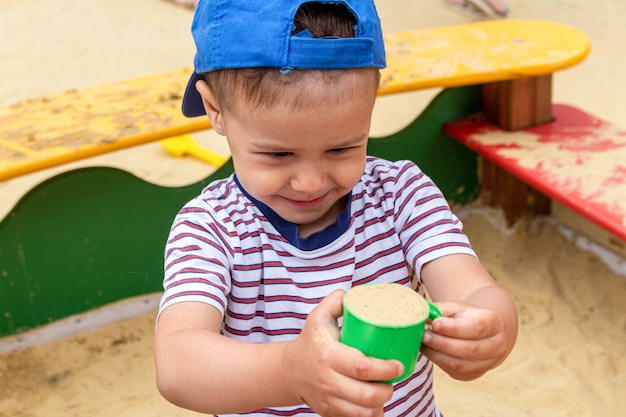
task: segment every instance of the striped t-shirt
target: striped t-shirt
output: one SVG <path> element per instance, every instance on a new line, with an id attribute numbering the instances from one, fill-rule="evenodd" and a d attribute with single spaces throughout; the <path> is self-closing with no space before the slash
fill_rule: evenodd
<path id="1" fill-rule="evenodd" d="M 297 226 L 282 219 L 267 206 L 248 195 L 234 176 L 214 182 L 181 209 L 174 222 L 166 245 L 164 289 L 160 311 L 175 303 L 191 301 L 209 303 L 224 314 L 223 334 L 234 339 L 259 343 L 292 340 L 299 334 L 310 311 L 326 296 L 337 289 L 348 290 L 353 286 L 368 283 L 402 283 L 424 294 L 418 273 L 426 262 L 448 254 L 474 254 L 458 220 L 453 214 L 440 191 L 416 165 L 408 161 L 392 163 L 378 158 L 368 158 L 364 174 L 349 196 L 344 212 L 339 215 L 335 224 L 306 238 L 298 237 Z M 395 385 L 394 396 L 386 406 L 387 416 L 425 416 L 438 415 L 432 391 L 433 365 L 421 354 L 413 376 Z M 315 415 L 305 406 L 258 410 L 251 415 Z"/>

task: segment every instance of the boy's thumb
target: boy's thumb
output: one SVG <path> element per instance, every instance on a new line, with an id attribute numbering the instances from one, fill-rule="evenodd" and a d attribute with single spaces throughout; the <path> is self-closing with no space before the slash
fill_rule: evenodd
<path id="1" fill-rule="evenodd" d="M 343 296 L 345 295 L 345 291 L 341 290 L 336 290 L 324 298 L 318 307 L 324 310 L 328 314 L 336 320 L 343 315 Z"/>

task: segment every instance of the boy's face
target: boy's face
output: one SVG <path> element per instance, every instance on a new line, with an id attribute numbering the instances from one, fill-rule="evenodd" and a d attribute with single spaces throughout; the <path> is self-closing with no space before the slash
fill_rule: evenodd
<path id="1" fill-rule="evenodd" d="M 236 104 L 236 109 L 211 118 L 216 129 L 227 136 L 237 176 L 245 190 L 255 198 L 266 204 L 284 219 L 300 226 L 300 236 L 307 236 L 333 223 L 339 213 L 345 206 L 344 196 L 351 191 L 362 175 L 366 160 L 366 148 L 377 87 L 368 78 L 366 82 L 356 83 L 348 96 L 340 92 L 344 87 L 336 88 L 323 83 L 311 87 L 303 97 L 304 102 L 295 108 L 281 105 L 276 105 L 269 108 L 257 107 L 241 102 Z"/>

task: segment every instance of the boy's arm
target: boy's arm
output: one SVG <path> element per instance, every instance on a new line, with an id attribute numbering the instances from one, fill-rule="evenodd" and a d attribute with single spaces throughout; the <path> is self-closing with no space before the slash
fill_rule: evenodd
<path id="1" fill-rule="evenodd" d="M 263 344 L 246 345 L 220 335 L 221 315 L 217 309 L 205 303 L 186 302 L 173 305 L 164 310 L 160 315 L 155 338 L 155 360 L 157 375 L 157 385 L 162 395 L 176 405 L 197 411 L 214 413 L 233 411 L 222 407 L 221 403 L 232 404 L 234 408 L 240 403 L 242 407 L 258 405 L 255 400 L 258 396 L 265 397 L 268 403 L 295 404 L 295 398 L 288 398 L 286 389 L 280 399 L 269 390 L 281 390 L 281 382 L 287 382 L 288 378 L 282 374 L 282 368 L 276 365 L 282 362 L 284 344 L 267 345 Z M 276 381 L 271 384 L 255 382 L 254 375 L 262 375 L 268 381 Z M 229 380 L 229 375 L 238 375 L 239 379 L 234 386 Z"/>
<path id="2" fill-rule="evenodd" d="M 422 350 L 429 358 L 452 377 L 461 380 L 469 380 L 477 378 L 498 365 L 506 358 L 512 349 L 517 336 L 518 322 L 517 311 L 513 300 L 506 291 L 499 287 L 477 258 L 470 255 L 457 254 L 445 256 L 427 263 L 421 270 L 422 280 L 433 300 L 440 308 L 444 317 L 432 321 L 432 330 L 425 333 Z"/>
<path id="3" fill-rule="evenodd" d="M 382 407 L 392 394 L 391 385 L 367 381 L 389 379 L 402 374 L 402 365 L 394 361 L 383 361 L 366 357 L 359 352 L 338 342 L 337 317 L 341 316 L 341 292 L 335 292 L 329 296 L 311 313 L 301 334 L 294 341 L 264 344 L 236 341 L 220 334 L 222 318 L 217 309 L 206 304 L 189 302 L 172 305 L 160 314 L 155 341 L 155 356 L 158 388 L 162 395 L 171 402 L 185 408 L 206 413 L 228 413 L 243 412 L 266 407 L 291 406 L 305 403 L 319 414 L 358 415 L 382 415 Z"/>

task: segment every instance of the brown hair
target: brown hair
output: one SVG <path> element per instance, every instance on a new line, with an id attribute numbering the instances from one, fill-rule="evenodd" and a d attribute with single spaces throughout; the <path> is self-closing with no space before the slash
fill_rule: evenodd
<path id="1" fill-rule="evenodd" d="M 286 74 L 275 68 L 243 68 L 218 70 L 205 74 L 205 79 L 222 110 L 233 110 L 233 97 L 242 98 L 248 103 L 256 107 L 268 108 L 278 103 L 296 108 L 302 105 L 303 97 L 307 92 L 307 83 L 302 81 L 318 80 L 326 84 L 332 84 L 334 88 L 340 88 L 341 81 L 356 77 L 362 83 L 364 78 L 369 78 L 377 87 L 381 74 L 377 68 L 359 68 L 335 70 L 294 70 Z M 314 37 L 325 37 L 329 36 L 347 38 L 354 37 L 356 20 L 353 14 L 342 4 L 326 4 L 310 2 L 302 5 L 295 15 L 293 35 L 307 29 Z M 340 100 L 349 98 L 352 83 L 348 83 L 337 96 Z"/>

